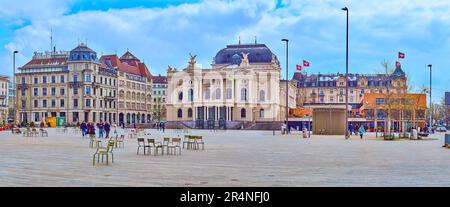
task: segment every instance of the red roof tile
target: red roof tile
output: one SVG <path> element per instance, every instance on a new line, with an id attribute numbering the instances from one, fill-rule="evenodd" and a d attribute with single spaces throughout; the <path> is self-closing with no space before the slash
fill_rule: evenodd
<path id="1" fill-rule="evenodd" d="M 105 55 L 100 58 L 100 60 L 104 60 L 109 59 L 111 62 L 112 66 L 118 68 L 119 71 L 125 72 L 150 78 L 152 77 L 145 63 L 141 63 L 140 60 L 133 55 L 129 52 L 128 51 L 119 59 L 117 55 Z"/>
<path id="2" fill-rule="evenodd" d="M 167 77 L 165 76 L 157 75 L 159 76 L 154 76 L 152 77 L 153 83 L 162 84 L 167 84 Z"/>
<path id="3" fill-rule="evenodd" d="M 67 57 L 54 57 L 50 58 L 34 59 L 31 60 L 22 67 L 23 68 L 28 68 L 36 66 L 59 66 L 66 65 Z"/>

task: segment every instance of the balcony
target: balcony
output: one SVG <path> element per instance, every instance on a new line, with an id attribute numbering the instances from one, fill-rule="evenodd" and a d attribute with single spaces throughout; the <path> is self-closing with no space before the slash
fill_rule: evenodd
<path id="1" fill-rule="evenodd" d="M 92 87 L 95 88 L 100 88 L 100 86 L 101 84 L 96 82 L 92 82 Z"/>
<path id="2" fill-rule="evenodd" d="M 82 83 L 82 82 L 77 81 L 75 82 L 71 81 L 73 82 L 68 82 L 70 88 L 80 88 L 80 87 Z"/>
<path id="3" fill-rule="evenodd" d="M 107 101 L 114 101 L 115 99 L 115 97 L 113 96 L 104 96 L 104 100 Z"/>
<path id="4" fill-rule="evenodd" d="M 17 84 L 17 90 L 28 89 L 29 87 L 29 85 L 24 83 L 19 83 L 21 84 Z"/>
<path id="5" fill-rule="evenodd" d="M 6 99 L 8 97 L 5 95 L 0 95 L 0 100 Z"/>

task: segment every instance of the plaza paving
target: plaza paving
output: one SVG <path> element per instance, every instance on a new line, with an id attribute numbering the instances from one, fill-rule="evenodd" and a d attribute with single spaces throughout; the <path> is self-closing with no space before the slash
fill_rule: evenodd
<path id="1" fill-rule="evenodd" d="M 92 166 L 92 155 L 95 150 L 88 147 L 90 139 L 82 139 L 80 135 L 58 133 L 53 129 L 49 129 L 49 137 L 24 137 L 17 135 L 12 135 L 10 131 L 0 133 L 0 186 L 179 186 L 183 187 L 198 186 L 450 186 L 450 150 L 442 148 L 444 134 L 434 135 L 437 140 L 425 141 L 386 141 L 371 139 L 359 139 L 355 137 L 349 140 L 334 136 L 315 136 L 310 139 L 302 139 L 295 135 L 285 136 L 279 135 L 273 136 L 271 131 L 239 131 L 215 132 L 194 130 L 190 133 L 203 135 L 206 145 L 205 151 L 191 151 L 183 150 L 181 156 L 152 156 L 136 155 L 136 139 L 125 139 L 125 148 L 114 149 L 115 162 L 109 165 L 101 164 Z M 160 140 L 164 137 L 174 137 L 179 136 L 172 129 L 163 134 L 155 130 L 149 130 L 153 138 Z"/>

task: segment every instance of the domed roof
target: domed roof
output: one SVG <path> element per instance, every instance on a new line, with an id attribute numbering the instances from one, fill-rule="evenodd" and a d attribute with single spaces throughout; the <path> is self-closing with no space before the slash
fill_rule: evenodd
<path id="1" fill-rule="evenodd" d="M 227 45 L 227 47 L 221 50 L 216 54 L 215 59 L 215 64 L 236 64 L 236 65 L 240 64 L 243 57 L 242 53 L 248 53 L 249 63 L 272 63 L 272 56 L 274 56 L 276 61 L 278 61 L 275 55 L 271 51 L 265 44 L 239 44 L 237 45 Z"/>
<path id="2" fill-rule="evenodd" d="M 79 44 L 77 47 L 70 51 L 69 57 L 69 61 L 98 61 L 96 52 L 91 49 L 84 44 Z"/>

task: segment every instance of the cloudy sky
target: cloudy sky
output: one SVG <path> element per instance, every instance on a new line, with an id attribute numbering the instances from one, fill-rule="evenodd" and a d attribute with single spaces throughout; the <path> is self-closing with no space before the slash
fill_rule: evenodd
<path id="1" fill-rule="evenodd" d="M 408 75 L 413 92 L 429 86 L 429 75 L 428 64 L 433 64 L 433 100 L 441 101 L 445 90 L 450 91 L 450 71 L 450 1 L 400 0 L 353 0 L 180 0 L 165 1 L 159 0 L 124 1 L 116 0 L 1 0 L 0 9 L 0 60 L 3 64 L 0 70 L 1 74 L 12 75 L 12 50 L 19 50 L 17 65 L 21 66 L 31 58 L 34 51 L 50 50 L 50 31 L 53 30 L 53 39 L 57 50 L 71 50 L 80 42 L 85 42 L 100 55 L 117 53 L 121 55 L 128 49 L 146 63 L 150 68 L 152 74 L 164 74 L 168 65 L 180 68 L 185 67 L 190 53 L 197 54 L 197 62 L 206 67 L 210 64 L 217 51 L 229 44 L 237 44 L 239 36 L 242 43 L 253 43 L 256 35 L 258 42 L 267 44 L 281 61 L 284 71 L 285 67 L 284 44 L 280 41 L 283 37 L 290 39 L 289 65 L 291 77 L 296 65 L 304 59 L 311 61 L 311 67 L 306 70 L 310 73 L 345 73 L 345 13 L 340 9 L 346 5 L 350 10 L 350 72 L 368 73 L 383 72 L 381 61 L 387 61 L 394 65 L 399 51 L 406 53 L 406 59 L 401 61 L 405 71 Z"/>

